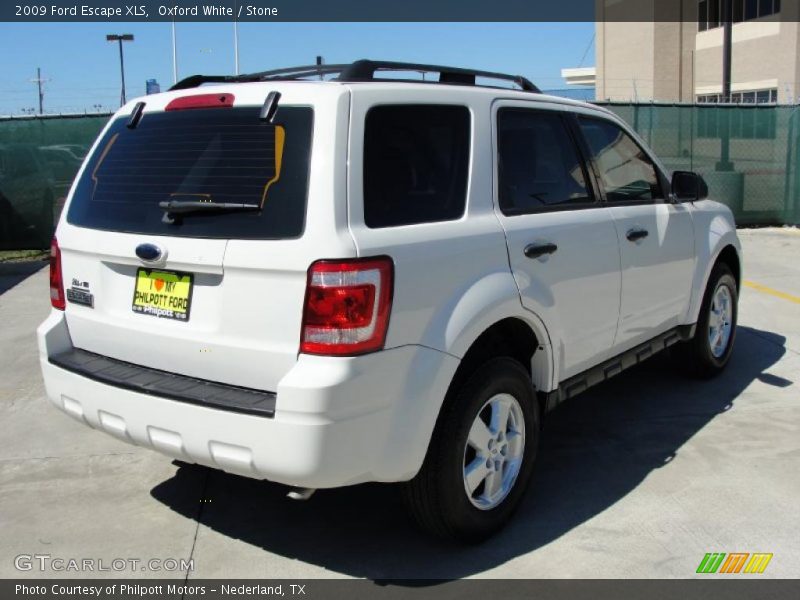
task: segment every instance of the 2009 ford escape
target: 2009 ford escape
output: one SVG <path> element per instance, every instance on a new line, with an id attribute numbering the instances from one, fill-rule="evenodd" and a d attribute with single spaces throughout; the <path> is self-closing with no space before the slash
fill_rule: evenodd
<path id="1" fill-rule="evenodd" d="M 302 492 L 371 481 L 403 482 L 407 502 L 420 524 L 437 533 L 464 540 L 482 540 L 507 522 L 530 482 L 543 412 L 586 388 L 673 344 L 697 373 L 713 376 L 724 368 L 734 343 L 741 251 L 730 210 L 706 198 L 705 183 L 694 173 L 676 172 L 669 181 L 662 165 L 624 123 L 603 108 L 541 94 L 522 77 L 424 65 L 362 61 L 347 65 L 288 69 L 238 77 L 191 77 L 164 93 L 131 102 L 120 109 L 101 134 L 76 179 L 52 245 L 50 284 L 53 311 L 37 331 L 47 395 L 57 407 L 90 426 L 185 461 L 302 488 Z M 439 75 L 436 83 L 385 78 L 422 69 Z M 519 90 L 477 84 L 492 80 Z"/>

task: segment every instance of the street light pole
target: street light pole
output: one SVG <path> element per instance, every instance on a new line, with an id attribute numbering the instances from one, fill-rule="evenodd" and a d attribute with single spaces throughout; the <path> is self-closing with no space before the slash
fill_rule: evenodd
<path id="1" fill-rule="evenodd" d="M 172 43 L 173 65 L 173 84 L 176 84 L 178 80 L 177 59 L 177 52 L 176 37 L 175 22 L 173 18 L 172 25 Z"/>
<path id="2" fill-rule="evenodd" d="M 135 37 L 131 34 L 108 34 L 106 38 L 108 42 L 117 41 L 119 45 L 120 66 L 121 72 L 121 101 L 120 106 L 124 105 L 126 101 L 125 80 L 124 69 L 123 42 L 128 41 L 133 41 Z"/>
<path id="3" fill-rule="evenodd" d="M 240 75 L 239 58 L 239 49 L 238 26 L 238 20 L 234 20 L 234 48 L 235 70 L 235 75 Z"/>

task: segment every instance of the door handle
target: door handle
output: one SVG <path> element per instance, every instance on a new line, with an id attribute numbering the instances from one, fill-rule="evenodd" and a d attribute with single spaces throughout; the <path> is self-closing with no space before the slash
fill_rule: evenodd
<path id="1" fill-rule="evenodd" d="M 650 234 L 646 229 L 638 228 L 634 228 L 629 230 L 626 234 L 627 239 L 632 242 L 635 242 L 645 238 Z"/>
<path id="2" fill-rule="evenodd" d="M 530 244 L 524 248 L 524 252 L 525 256 L 532 259 L 541 257 L 546 254 L 552 254 L 557 251 L 558 248 L 556 244 L 552 243 L 544 243 L 542 244 Z"/>

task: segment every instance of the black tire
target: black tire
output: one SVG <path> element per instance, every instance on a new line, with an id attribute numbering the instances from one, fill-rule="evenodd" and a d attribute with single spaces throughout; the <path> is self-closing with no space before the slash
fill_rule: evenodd
<path id="1" fill-rule="evenodd" d="M 520 504 L 530 480 L 537 452 L 540 420 L 538 403 L 527 371 L 516 361 L 510 358 L 496 358 L 485 363 L 448 398 L 433 434 L 423 466 L 415 478 L 404 485 L 404 498 L 411 514 L 422 528 L 441 537 L 472 543 L 482 541 L 499 531 L 507 522 Z M 517 401 L 524 423 L 524 442 L 519 469 L 507 495 L 494 507 L 481 509 L 476 507 L 470 499 L 465 485 L 464 466 L 468 458 L 467 439 L 472 426 L 482 409 L 487 410 L 486 403 L 499 394 L 507 394 Z M 476 495 L 480 490 L 481 484 L 475 490 Z"/>
<path id="2" fill-rule="evenodd" d="M 694 336 L 689 340 L 679 345 L 676 349 L 677 357 L 685 372 L 693 376 L 706 379 L 716 376 L 723 371 L 729 360 L 733 349 L 736 333 L 738 314 L 738 295 L 736 282 L 733 273 L 727 264 L 721 263 L 715 266 L 711 274 L 702 302 Z M 732 312 L 732 317 L 729 321 L 731 328 L 724 351 L 716 355 L 712 350 L 711 342 L 709 338 L 711 314 L 711 305 L 718 290 L 721 286 L 725 287 L 730 295 Z"/>

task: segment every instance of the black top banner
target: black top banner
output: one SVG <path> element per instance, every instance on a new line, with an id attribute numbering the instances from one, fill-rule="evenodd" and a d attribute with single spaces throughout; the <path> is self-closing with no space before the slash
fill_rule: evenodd
<path id="1" fill-rule="evenodd" d="M 232 21 L 253 22 L 257 21 L 294 22 L 583 22 L 602 21 L 669 22 L 697 20 L 699 0 L 150 0 L 9 0 L 0 5 L 0 20 L 7 22 L 61 22 Z M 787 21 L 797 21 L 798 3 L 793 0 L 783 0 L 781 10 L 769 18 Z"/>

